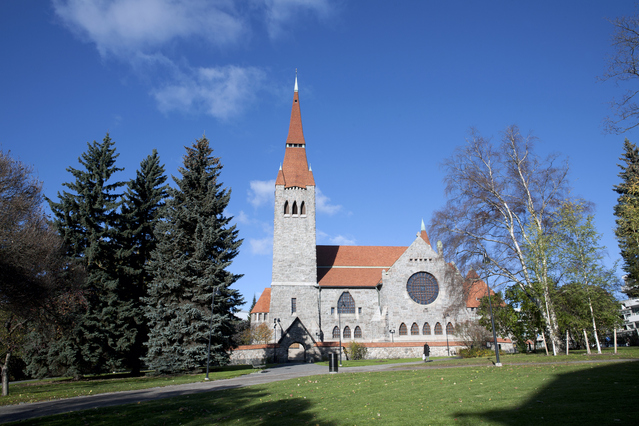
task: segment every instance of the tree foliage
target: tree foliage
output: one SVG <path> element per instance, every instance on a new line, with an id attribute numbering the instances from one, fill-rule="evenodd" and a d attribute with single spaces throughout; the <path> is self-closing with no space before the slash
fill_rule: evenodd
<path id="1" fill-rule="evenodd" d="M 63 184 L 70 190 L 58 195 L 58 202 L 48 201 L 55 217 L 54 224 L 62 238 L 69 257 L 83 266 L 87 272 L 84 292 L 87 303 L 86 311 L 76 319 L 72 330 L 54 341 L 50 341 L 46 348 L 46 353 L 32 359 L 40 361 L 40 367 L 51 365 L 66 366 L 68 373 L 76 375 L 87 373 L 97 373 L 123 367 L 125 353 L 135 340 L 136 331 L 128 326 L 127 304 L 122 304 L 119 276 L 120 265 L 118 257 L 118 245 L 121 239 L 119 224 L 120 189 L 125 183 L 111 180 L 120 169 L 115 166 L 116 157 L 114 143 L 107 133 L 102 142 L 87 143 L 89 149 L 79 158 L 80 168 L 67 168 L 75 180 Z"/>
<path id="2" fill-rule="evenodd" d="M 228 351 L 232 346 L 233 327 L 235 320 L 233 314 L 243 302 L 240 292 L 230 287 L 241 276 L 227 271 L 241 244 L 236 227 L 230 225 L 231 218 L 224 215 L 230 199 L 230 190 L 223 188 L 219 178 L 222 167 L 219 158 L 213 156 L 207 139 L 203 137 L 186 149 L 183 167 L 179 169 L 182 178 L 173 177 L 177 187 L 169 189 L 169 197 L 154 230 L 158 245 L 153 252 L 148 267 L 152 280 L 148 295 L 145 299 L 149 330 L 148 353 L 146 361 L 150 367 L 161 373 L 192 370 L 206 362 L 210 318 L 212 317 L 211 361 L 215 364 L 224 364 L 228 362 Z M 219 293 L 212 302 L 213 294 Z"/>
<path id="3" fill-rule="evenodd" d="M 49 226 L 41 207 L 42 200 L 41 185 L 32 175 L 32 170 L 22 163 L 11 158 L 8 153 L 0 152 L 0 295 L 0 316 L 3 326 L 0 332 L 0 347 L 2 348 L 4 361 L 2 367 L 3 395 L 8 395 L 8 370 L 13 353 L 24 350 L 28 330 L 44 325 L 51 326 L 60 324 L 60 318 L 66 309 L 75 306 L 75 301 L 83 299 L 77 292 L 82 270 L 66 261 L 61 242 L 57 235 Z"/>
<path id="4" fill-rule="evenodd" d="M 621 85 L 628 87 L 621 97 L 612 100 L 611 105 L 614 112 L 614 117 L 609 117 L 605 119 L 606 131 L 613 133 L 620 134 L 632 129 L 639 125 L 639 106 L 637 102 L 637 95 L 639 91 L 637 84 L 639 73 L 637 65 L 639 61 L 639 16 L 634 16 L 618 18 L 610 21 L 614 26 L 616 31 L 612 38 L 613 53 L 608 59 L 607 69 L 601 78 L 605 80 L 612 80 Z"/>
<path id="5" fill-rule="evenodd" d="M 549 333 L 555 354 L 560 341 L 556 314 L 550 299 L 552 282 L 543 250 L 535 259 L 526 258 L 525 247 L 540 235 L 546 235 L 549 231 L 550 220 L 568 191 L 567 164 L 558 162 L 557 155 L 542 159 L 533 153 L 534 137 L 523 137 L 516 126 L 510 126 L 503 132 L 501 143 L 497 146 L 473 130 L 466 145 L 457 149 L 454 155 L 444 162 L 446 190 L 448 200 L 445 206 L 434 214 L 431 228 L 436 237 L 442 240 L 448 258 L 455 258 L 462 270 L 471 268 L 484 271 L 483 276 L 491 275 L 501 281 L 513 283 L 538 307 Z"/>
<path id="6" fill-rule="evenodd" d="M 626 273 L 626 286 L 624 290 L 630 297 L 639 297 L 639 150 L 636 145 L 626 139 L 624 143 L 624 153 L 620 159 L 623 163 L 619 165 L 621 171 L 619 175 L 621 182 L 613 188 L 619 195 L 614 211 L 616 217 L 616 226 L 615 233 L 623 261 L 623 269 Z"/>
<path id="7" fill-rule="evenodd" d="M 158 215 L 167 195 L 166 177 L 156 149 L 142 161 L 134 179 L 128 182 L 122 205 L 120 229 L 121 239 L 119 246 L 118 260 L 120 264 L 119 287 L 121 292 L 119 296 L 122 311 L 128 316 L 126 327 L 135 331 L 132 342 L 124 353 L 126 364 L 131 370 L 133 375 L 138 375 L 142 366 L 142 358 L 146 353 L 144 344 L 147 340 L 148 330 L 143 300 L 147 295 L 147 289 L 152 278 L 144 266 L 151 260 L 151 254 L 156 246 L 153 230 L 158 221 Z"/>

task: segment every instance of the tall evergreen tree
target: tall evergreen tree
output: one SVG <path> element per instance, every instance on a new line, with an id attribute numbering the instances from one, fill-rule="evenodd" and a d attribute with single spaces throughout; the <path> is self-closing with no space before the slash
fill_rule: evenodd
<path id="1" fill-rule="evenodd" d="M 173 177 L 178 189 L 169 188 L 169 197 L 155 230 L 157 245 L 148 268 L 153 279 L 146 302 L 146 314 L 149 321 L 149 334 L 147 364 L 160 373 L 191 370 L 206 363 L 209 332 L 209 322 L 212 317 L 211 364 L 224 364 L 228 362 L 228 351 L 232 346 L 234 314 L 243 302 L 240 292 L 229 287 L 242 276 L 227 271 L 241 244 L 235 225 L 230 225 L 231 217 L 226 217 L 224 211 L 230 200 L 230 190 L 223 188 L 219 178 L 222 167 L 219 158 L 213 156 L 207 139 L 203 137 L 188 148 L 184 160 L 184 166 L 180 168 L 181 178 Z M 211 307 L 213 298 L 213 313 Z"/>
<path id="2" fill-rule="evenodd" d="M 143 299 L 147 296 L 147 289 L 151 280 L 150 275 L 144 268 L 157 244 L 152 231 L 158 219 L 159 210 L 164 204 L 164 200 L 167 196 L 166 176 L 155 148 L 151 155 L 142 161 L 134 179 L 128 182 L 127 190 L 124 196 L 121 217 L 122 242 L 119 255 L 121 265 L 120 274 L 120 297 L 122 311 L 127 317 L 128 328 L 136 330 L 133 340 L 125 346 L 124 355 L 127 367 L 131 369 L 132 375 L 139 375 L 142 359 L 146 352 L 145 344 L 148 334 L 147 322 L 144 313 Z"/>
<path id="3" fill-rule="evenodd" d="M 623 261 L 623 268 L 626 273 L 626 286 L 624 291 L 631 297 L 639 297 L 639 150 L 635 144 L 626 139 L 624 143 L 624 153 L 620 159 L 623 163 L 618 165 L 621 169 L 619 176 L 622 181 L 619 185 L 614 186 L 614 190 L 619 194 L 618 201 L 613 213 L 617 216 L 615 233 L 619 244 Z"/>
<path id="4" fill-rule="evenodd" d="M 116 151 L 108 132 L 102 142 L 87 143 L 88 149 L 78 160 L 83 169 L 67 168 L 76 180 L 64 184 L 71 192 L 58 193 L 58 202 L 48 201 L 55 217 L 54 224 L 63 239 L 69 257 L 73 258 L 85 267 L 87 277 L 84 290 L 87 305 L 86 310 L 75 322 L 73 330 L 49 345 L 45 362 L 60 366 L 66 366 L 68 372 L 76 375 L 89 372 L 100 372 L 121 366 L 121 347 L 124 343 L 133 341 L 135 330 L 131 330 L 123 319 L 118 291 L 119 283 L 118 276 L 117 243 L 120 239 L 118 227 L 119 217 L 118 209 L 121 195 L 118 191 L 125 183 L 111 181 L 114 174 L 122 169 L 115 167 Z"/>

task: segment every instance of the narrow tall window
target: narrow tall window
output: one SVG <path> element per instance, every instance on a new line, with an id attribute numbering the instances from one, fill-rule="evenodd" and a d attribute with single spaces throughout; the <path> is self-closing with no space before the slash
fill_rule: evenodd
<path id="1" fill-rule="evenodd" d="M 343 292 L 340 296 L 338 300 L 338 313 L 343 314 L 355 314 L 355 303 L 353 298 L 349 292 Z"/>
<path id="2" fill-rule="evenodd" d="M 292 215 L 297 215 L 298 213 L 298 209 L 296 201 L 294 201 L 292 207 Z"/>
<path id="3" fill-rule="evenodd" d="M 429 335 L 431 334 L 431 330 L 430 326 L 428 322 L 425 322 L 423 328 L 423 335 Z"/>
<path id="4" fill-rule="evenodd" d="M 303 200 L 300 206 L 300 214 L 302 215 L 306 215 L 306 208 L 305 203 Z"/>
<path id="5" fill-rule="evenodd" d="M 435 326 L 434 333 L 436 335 L 441 335 L 443 334 L 442 329 L 442 327 L 440 323 L 438 321 Z"/>
<path id="6" fill-rule="evenodd" d="M 413 323 L 411 327 L 411 335 L 419 335 L 419 328 L 417 324 L 415 323 Z"/>
<path id="7" fill-rule="evenodd" d="M 362 338 L 362 332 L 360 327 L 358 326 L 357 325 L 354 331 L 354 338 Z"/>
<path id="8" fill-rule="evenodd" d="M 406 327 L 405 323 L 401 323 L 400 327 L 399 328 L 399 335 L 402 336 L 407 335 L 407 325 Z"/>
<path id="9" fill-rule="evenodd" d="M 332 338 L 337 339 L 339 339 L 340 335 L 339 334 L 339 329 L 336 325 L 333 329 L 332 334 Z"/>
<path id="10" fill-rule="evenodd" d="M 343 336 L 346 340 L 346 338 L 351 338 L 351 331 L 349 326 L 345 326 L 343 334 Z"/>
<path id="11" fill-rule="evenodd" d="M 290 214 L 290 210 L 289 203 L 288 201 L 285 201 L 284 208 L 284 214 L 286 215 Z"/>
<path id="12" fill-rule="evenodd" d="M 449 322 L 446 327 L 446 334 L 453 334 L 455 333 L 454 326 Z"/>
<path id="13" fill-rule="evenodd" d="M 296 298 L 291 298 L 291 313 L 296 313 L 297 309 L 296 308 Z"/>

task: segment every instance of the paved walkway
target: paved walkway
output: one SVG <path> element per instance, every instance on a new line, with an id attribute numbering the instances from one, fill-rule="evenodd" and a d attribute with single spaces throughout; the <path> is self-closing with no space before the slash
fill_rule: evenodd
<path id="1" fill-rule="evenodd" d="M 0 423 L 15 421 L 75 411 L 126 404 L 187 395 L 197 393 L 237 388 L 314 375 L 329 373 L 328 367 L 314 364 L 285 364 L 271 368 L 230 379 L 153 388 L 141 390 L 108 393 L 50 401 L 20 404 L 7 406 L 0 406 Z M 346 368 L 339 372 L 356 372 L 379 371 L 394 367 L 422 363 L 389 364 Z"/>

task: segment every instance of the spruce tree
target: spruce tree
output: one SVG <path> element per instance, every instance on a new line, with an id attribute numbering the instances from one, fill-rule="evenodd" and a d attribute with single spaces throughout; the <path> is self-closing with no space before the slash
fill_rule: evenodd
<path id="1" fill-rule="evenodd" d="M 117 349 L 124 342 L 130 342 L 134 333 L 123 320 L 118 291 L 119 284 L 118 275 L 117 246 L 120 237 L 117 225 L 119 218 L 118 210 L 121 194 L 117 193 L 123 182 L 111 182 L 113 175 L 121 170 L 115 166 L 116 157 L 114 143 L 107 133 L 102 142 L 88 143 L 88 150 L 78 159 L 82 169 L 67 168 L 76 181 L 63 184 L 72 191 L 58 194 L 58 202 L 48 201 L 55 217 L 54 224 L 63 239 L 69 257 L 84 266 L 87 278 L 83 291 L 87 309 L 76 319 L 72 330 L 50 344 L 44 361 L 51 365 L 66 367 L 67 372 L 77 375 L 90 372 L 95 373 L 119 367 L 121 363 L 121 357 Z"/>
<path id="2" fill-rule="evenodd" d="M 223 188 L 219 178 L 222 167 L 219 158 L 213 156 L 207 139 L 203 137 L 186 149 L 183 167 L 179 169 L 182 178 L 173 178 L 178 188 L 169 188 L 169 196 L 155 229 L 157 246 L 152 254 L 148 269 L 153 279 L 146 302 L 146 313 L 149 323 L 149 332 L 147 364 L 158 373 L 167 373 L 192 370 L 206 364 L 209 333 L 209 322 L 212 316 L 211 365 L 228 363 L 228 351 L 232 346 L 232 337 L 235 321 L 234 314 L 243 302 L 241 294 L 230 286 L 241 277 L 227 270 L 237 253 L 241 243 L 235 225 L 230 225 L 231 218 L 224 215 L 230 199 L 230 189 Z M 215 292 L 214 307 L 211 313 L 212 298 Z"/>
<path id="3" fill-rule="evenodd" d="M 619 176 L 623 182 L 613 188 L 619 194 L 618 202 L 614 209 L 614 213 L 617 218 L 615 232 L 623 260 L 623 268 L 626 273 L 626 285 L 624 291 L 629 297 L 639 297 L 639 150 L 636 145 L 626 139 L 624 143 L 624 153 L 620 159 L 623 163 L 619 165 L 621 169 Z"/>
<path id="4" fill-rule="evenodd" d="M 123 202 L 121 217 L 122 242 L 119 253 L 120 265 L 120 299 L 122 311 L 127 317 L 127 328 L 136 331 L 132 341 L 126 343 L 123 348 L 125 361 L 132 375 L 139 375 L 142 359 L 146 352 L 145 344 L 148 334 L 147 322 L 145 317 L 143 300 L 147 295 L 147 290 L 151 279 L 145 267 L 156 245 L 153 229 L 157 222 L 159 210 L 163 205 L 167 195 L 166 176 L 155 148 L 151 155 L 142 161 L 134 179 L 128 182 Z"/>

